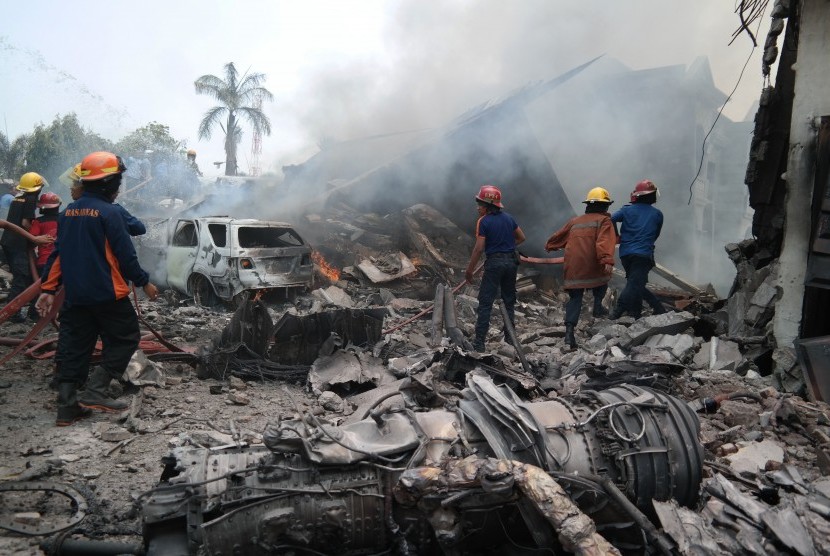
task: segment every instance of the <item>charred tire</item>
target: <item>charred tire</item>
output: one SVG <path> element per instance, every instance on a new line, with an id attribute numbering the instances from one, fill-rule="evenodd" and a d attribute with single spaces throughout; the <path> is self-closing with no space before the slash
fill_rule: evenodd
<path id="1" fill-rule="evenodd" d="M 196 304 L 205 307 L 214 307 L 219 304 L 219 299 L 215 292 L 211 283 L 206 277 L 200 274 L 192 274 L 189 280 L 189 289 L 193 297 Z"/>

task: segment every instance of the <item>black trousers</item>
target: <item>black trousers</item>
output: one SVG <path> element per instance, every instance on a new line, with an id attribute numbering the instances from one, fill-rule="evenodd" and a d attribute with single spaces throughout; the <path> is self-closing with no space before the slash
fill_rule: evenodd
<path id="1" fill-rule="evenodd" d="M 581 312 L 583 297 L 586 288 L 578 288 L 576 289 L 568 289 L 569 299 L 565 306 L 565 324 L 577 326 Z M 593 294 L 594 312 L 595 314 L 598 308 L 601 308 L 602 301 L 608 289 L 608 285 L 604 285 L 590 288 Z"/>
<path id="2" fill-rule="evenodd" d="M 34 282 L 29 263 L 28 250 L 11 249 L 4 246 L 2 249 L 12 274 L 12 280 L 8 295 L 8 301 L 11 301 L 19 295 Z"/>
<path id="3" fill-rule="evenodd" d="M 474 345 L 478 348 L 483 348 L 489 328 L 492 307 L 496 297 L 500 295 L 508 314 L 511 323 L 515 325 L 516 284 L 518 264 L 516 259 L 512 253 L 499 253 L 488 256 L 485 262 L 478 297 L 479 304 L 475 329 L 475 341 Z"/>
<path id="4" fill-rule="evenodd" d="M 654 314 L 661 314 L 666 312 L 660 301 L 646 286 L 650 270 L 656 265 L 652 257 L 636 255 L 627 255 L 620 258 L 626 273 L 626 285 L 620 294 L 617 303 L 617 309 L 626 312 L 635 318 L 640 318 L 642 310 L 642 302 L 645 301 L 652 307 Z"/>
<path id="5" fill-rule="evenodd" d="M 117 301 L 97 305 L 62 307 L 60 314 L 60 330 L 56 355 L 58 366 L 58 381 L 82 384 L 86 381 L 89 371 L 89 363 L 99 335 L 102 343 L 102 354 L 101 365 L 115 378 L 122 375 L 139 344 L 140 334 L 138 318 L 128 297 Z"/>

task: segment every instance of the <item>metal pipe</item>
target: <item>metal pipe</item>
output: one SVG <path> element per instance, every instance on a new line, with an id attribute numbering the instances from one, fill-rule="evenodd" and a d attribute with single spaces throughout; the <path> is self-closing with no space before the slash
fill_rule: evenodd
<path id="1" fill-rule="evenodd" d="M 444 325 L 447 335 L 454 344 L 466 350 L 470 350 L 472 346 L 470 346 L 462 331 L 458 328 L 458 324 L 454 300 L 454 292 L 445 287 L 444 292 L 444 302 L 443 306 L 444 312 Z"/>
<path id="2" fill-rule="evenodd" d="M 436 288 L 433 307 L 434 307 L 432 318 L 431 331 L 431 345 L 434 347 L 440 345 L 443 334 L 443 317 L 444 293 L 445 289 L 444 285 L 439 283 Z"/>
<path id="3" fill-rule="evenodd" d="M 512 323 L 509 318 L 509 315 L 503 302 L 500 302 L 499 305 L 504 323 L 504 327 L 507 334 L 508 338 L 516 351 L 519 359 L 525 372 L 529 374 L 533 374 L 531 368 L 522 350 Z"/>
<path id="4" fill-rule="evenodd" d="M 385 330 L 380 333 L 384 335 L 395 331 L 417 320 L 434 310 L 434 305 L 423 310 L 414 316 L 399 324 L 391 328 Z M 466 279 L 454 287 L 451 293 L 457 293 L 461 288 L 467 284 Z M 479 273 L 485 264 L 482 261 L 478 266 L 473 273 L 475 275 Z"/>

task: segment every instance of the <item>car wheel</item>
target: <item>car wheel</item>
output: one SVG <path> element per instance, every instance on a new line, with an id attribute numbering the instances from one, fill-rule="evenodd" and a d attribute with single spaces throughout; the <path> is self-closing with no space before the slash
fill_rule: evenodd
<path id="1" fill-rule="evenodd" d="M 220 302 L 216 295 L 210 282 L 207 278 L 198 274 L 196 274 L 190 277 L 190 291 L 192 292 L 194 300 L 196 304 L 205 307 L 214 307 Z"/>

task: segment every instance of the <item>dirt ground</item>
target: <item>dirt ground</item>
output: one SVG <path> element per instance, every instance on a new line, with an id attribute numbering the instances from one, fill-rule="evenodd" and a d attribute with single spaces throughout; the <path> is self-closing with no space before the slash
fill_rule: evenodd
<path id="1" fill-rule="evenodd" d="M 295 411 L 285 389 L 302 405 L 312 404 L 301 385 L 277 382 L 258 382 L 236 383 L 239 390 L 230 391 L 226 382 L 198 379 L 192 367 L 178 363 L 162 363 L 167 382 L 164 387 L 144 386 L 137 432 L 131 432 L 124 428 L 123 415 L 98 413 L 69 427 L 55 427 L 56 392 L 48 387 L 53 369 L 51 360 L 36 360 L 19 355 L 4 366 L 0 379 L 0 476 L 3 481 L 48 481 L 72 485 L 84 495 L 89 506 L 88 516 L 78 528 L 86 538 L 114 540 L 139 544 L 141 540 L 140 512 L 136 500 L 158 482 L 162 469 L 161 459 L 172 447 L 186 443 L 205 444 L 226 438 L 223 434 L 235 429 L 243 441 L 257 444 L 268 420 L 282 413 Z M 177 318 L 175 309 L 157 328 L 166 338 L 180 345 L 198 346 L 205 343 L 229 322 L 231 313 L 223 309 L 211 310 L 188 308 L 189 317 Z M 43 495 L 0 495 L 0 518 L 21 512 L 39 511 L 43 522 L 48 521 L 51 505 Z M 45 537 L 21 535 L 0 530 L 0 554 L 44 554 L 38 546 Z M 142 302 L 143 310 L 150 316 L 171 311 L 164 301 Z M 0 336 L 20 337 L 26 332 L 27 325 L 4 324 L 0 328 Z M 211 387 L 223 387 L 221 393 L 211 394 Z M 2 347 L 0 354 L 5 354 L 10 348 Z"/>

